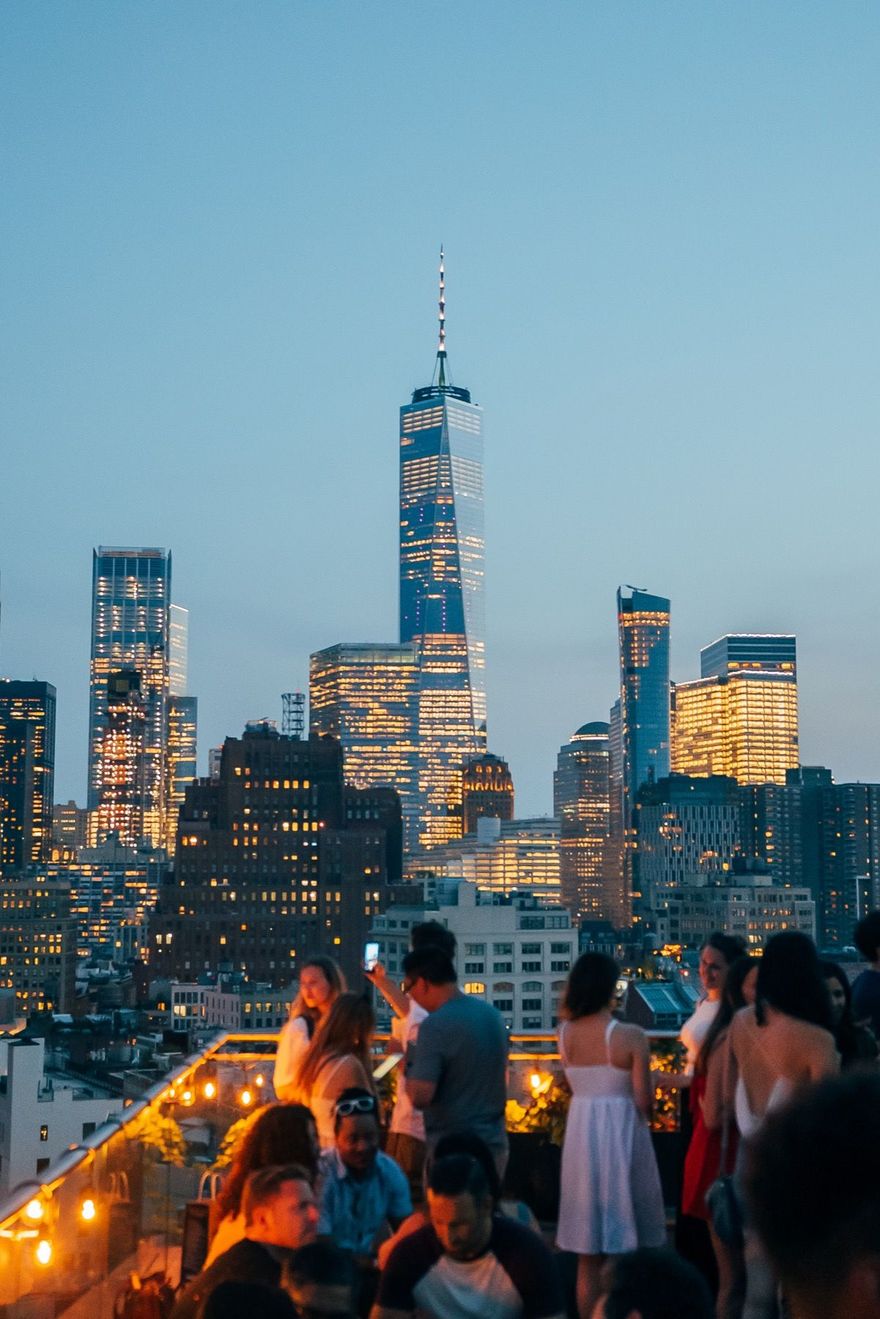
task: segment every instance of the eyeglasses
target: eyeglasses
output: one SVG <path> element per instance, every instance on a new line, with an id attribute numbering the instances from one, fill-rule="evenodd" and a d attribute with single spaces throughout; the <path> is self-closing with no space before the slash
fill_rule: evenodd
<path id="1" fill-rule="evenodd" d="M 336 1104 L 335 1111 L 336 1116 L 343 1117 L 358 1113 L 372 1113 L 376 1111 L 376 1100 L 371 1096 L 366 1095 L 341 1101 Z"/>

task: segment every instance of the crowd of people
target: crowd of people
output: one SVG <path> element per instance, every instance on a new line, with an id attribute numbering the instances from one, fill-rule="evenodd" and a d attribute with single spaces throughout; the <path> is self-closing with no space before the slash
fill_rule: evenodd
<path id="1" fill-rule="evenodd" d="M 365 974 L 395 1013 L 390 1048 L 402 1056 L 395 1102 L 386 1128 L 372 1070 L 373 1009 L 367 997 L 349 992 L 334 961 L 315 957 L 301 970 L 298 996 L 279 1041 L 274 1081 L 278 1102 L 261 1109 L 246 1131 L 212 1210 L 213 1235 L 203 1269 L 177 1296 L 173 1319 L 223 1319 L 247 1314 L 379 1319 L 637 1319 L 880 1319 L 880 911 L 860 922 L 855 939 L 869 966 L 852 986 L 840 965 L 821 961 L 812 940 L 794 931 L 773 935 L 759 957 L 747 956 L 742 942 L 718 931 L 700 951 L 701 1000 L 681 1033 L 685 1065 L 676 1075 L 652 1073 L 648 1037 L 617 1017 L 618 968 L 610 956 L 586 952 L 572 967 L 559 1008 L 559 1057 L 570 1097 L 562 1152 L 558 1223 L 542 1230 L 528 1206 L 502 1193 L 509 1151 L 505 1120 L 508 1044 L 502 1017 L 490 1004 L 457 988 L 452 933 L 434 921 L 415 926 L 400 985 L 378 965 Z M 687 1141 L 674 1250 L 649 1124 L 657 1083 L 681 1089 Z M 577 1257 L 571 1299 L 562 1261 Z"/>

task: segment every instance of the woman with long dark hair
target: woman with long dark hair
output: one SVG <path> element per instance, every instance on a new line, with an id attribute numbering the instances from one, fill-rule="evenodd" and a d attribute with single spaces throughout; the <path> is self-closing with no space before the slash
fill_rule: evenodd
<path id="1" fill-rule="evenodd" d="M 871 1029 L 867 1026 L 856 1022 L 852 1010 L 852 992 L 849 980 L 844 970 L 837 964 L 823 959 L 821 966 L 830 999 L 832 1015 L 832 1028 L 841 1062 L 841 1070 L 848 1070 L 857 1067 L 876 1067 L 878 1058 L 878 1043 Z"/>
<path id="2" fill-rule="evenodd" d="M 345 978 L 338 964 L 331 957 L 316 955 L 307 959 L 301 966 L 298 992 L 291 1005 L 289 1017 L 279 1034 L 273 1078 L 273 1085 L 276 1097 L 283 1102 L 296 1101 L 296 1075 L 317 1027 L 325 1020 L 338 996 L 347 989 Z"/>
<path id="3" fill-rule="evenodd" d="M 727 968 L 718 1009 L 697 1055 L 691 1091 L 692 1135 L 685 1159 L 682 1194 L 682 1213 L 706 1223 L 718 1271 L 717 1319 L 735 1319 L 740 1314 L 744 1287 L 742 1253 L 726 1245 L 714 1232 L 706 1200 L 706 1192 L 721 1172 L 731 1173 L 736 1162 L 737 1134 L 733 1120 L 728 1120 L 726 1134 L 721 1129 L 709 1130 L 705 1124 L 703 1107 L 710 1074 L 720 1078 L 724 1055 L 723 1045 L 735 1012 L 755 1002 L 758 963 L 756 958 L 741 955 Z"/>
<path id="4" fill-rule="evenodd" d="M 756 1006 L 744 1008 L 734 1016 L 728 1032 L 723 1070 L 717 1085 L 710 1074 L 704 1106 L 704 1117 L 708 1128 L 718 1128 L 733 1115 L 741 1138 L 738 1169 L 749 1140 L 757 1134 L 767 1114 L 786 1103 L 801 1087 L 838 1071 L 839 1062 L 833 1036 L 830 1000 L 815 945 L 809 937 L 796 931 L 785 931 L 770 937 L 758 967 Z M 776 1281 L 757 1238 L 746 1226 L 746 1292 L 742 1319 L 769 1319 L 776 1314 Z"/>
<path id="5" fill-rule="evenodd" d="M 249 1175 L 259 1169 L 278 1164 L 297 1163 L 307 1172 L 313 1187 L 317 1179 L 319 1150 L 315 1120 L 310 1110 L 303 1105 L 291 1103 L 269 1105 L 257 1113 L 241 1139 L 216 1203 L 216 1210 L 219 1218 L 204 1268 L 244 1237 L 245 1227 L 241 1207 L 242 1191 Z"/>
<path id="6" fill-rule="evenodd" d="M 318 1028 L 302 1059 L 296 1078 L 296 1091 L 300 1102 L 306 1103 L 315 1116 L 321 1150 L 335 1146 L 334 1111 L 336 1100 L 343 1090 L 353 1087 L 366 1089 L 375 1094 L 372 1077 L 371 1054 L 372 1037 L 375 1026 L 375 1015 L 371 1003 L 363 996 L 348 992 L 339 995 L 326 1018 Z"/>
<path id="7" fill-rule="evenodd" d="M 603 954 L 586 952 L 577 959 L 569 975 L 560 1011 L 559 1050 L 572 1096 L 567 1118 L 563 1148 L 557 1245 L 578 1255 L 577 1302 L 580 1319 L 588 1319 L 597 1300 L 601 1268 L 605 1257 L 641 1246 L 660 1246 L 666 1239 L 665 1214 L 658 1172 L 647 1123 L 653 1103 L 648 1038 L 640 1027 L 615 1021 L 613 1011 L 619 971 L 615 961 Z"/>

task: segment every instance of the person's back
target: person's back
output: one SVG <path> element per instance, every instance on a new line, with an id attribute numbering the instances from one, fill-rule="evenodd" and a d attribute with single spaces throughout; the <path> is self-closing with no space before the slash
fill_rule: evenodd
<path id="1" fill-rule="evenodd" d="M 736 1060 L 740 1093 L 731 1097 L 737 1110 L 738 1122 L 744 1136 L 752 1133 L 745 1128 L 760 1121 L 767 1112 L 778 1106 L 800 1087 L 832 1074 L 837 1068 L 837 1057 L 833 1039 L 829 1031 L 812 1023 L 792 1017 L 769 1008 L 765 1009 L 766 1024 L 758 1024 L 755 1008 L 747 1007 L 736 1014 L 730 1028 L 730 1046 Z"/>
<path id="2" fill-rule="evenodd" d="M 436 1076 L 436 1089 L 433 1100 L 425 1110 L 427 1145 L 431 1150 L 442 1136 L 462 1131 L 470 1131 L 480 1136 L 493 1150 L 505 1144 L 506 1069 L 508 1042 L 503 1018 L 495 1008 L 481 999 L 458 992 L 422 1022 L 415 1051 L 414 1075 L 418 1077 Z"/>
<path id="3" fill-rule="evenodd" d="M 506 1096 L 507 1034 L 502 1014 L 481 998 L 464 994 L 457 988 L 457 976 L 450 957 L 440 948 L 430 946 L 412 950 L 404 959 L 405 988 L 415 1002 L 429 1014 L 420 1026 L 417 1042 L 406 1062 L 406 1085 L 414 1106 L 424 1112 L 427 1144 L 429 1154 L 442 1136 L 471 1130 L 488 1144 L 502 1173 L 507 1155 L 505 1116 Z"/>

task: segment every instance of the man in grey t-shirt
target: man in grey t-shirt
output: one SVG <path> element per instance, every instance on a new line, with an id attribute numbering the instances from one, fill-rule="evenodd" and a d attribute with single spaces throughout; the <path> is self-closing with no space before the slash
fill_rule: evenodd
<path id="1" fill-rule="evenodd" d="M 405 988 L 411 998 L 428 1012 L 406 1066 L 406 1088 L 415 1107 L 424 1110 L 427 1146 L 429 1155 L 442 1136 L 470 1131 L 483 1139 L 491 1150 L 501 1174 L 505 1168 L 508 1150 L 505 1119 L 507 1050 L 508 1042 L 502 1014 L 480 998 L 462 993 L 458 988 L 455 969 L 449 956 L 438 948 L 431 946 L 411 951 L 404 959 Z"/>

